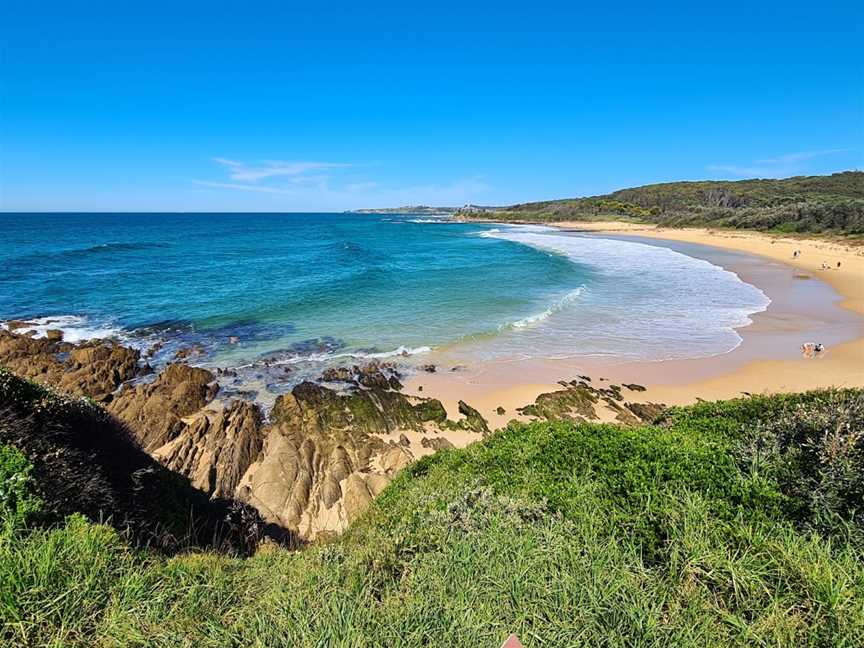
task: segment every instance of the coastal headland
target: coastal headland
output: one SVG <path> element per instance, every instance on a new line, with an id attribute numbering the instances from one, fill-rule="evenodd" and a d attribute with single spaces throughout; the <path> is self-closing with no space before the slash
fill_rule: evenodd
<path id="1" fill-rule="evenodd" d="M 242 390 L 220 392 L 219 378 L 231 370 L 195 367 L 195 355 L 182 352 L 158 373 L 147 362 L 147 354 L 110 340 L 66 343 L 60 331 L 43 331 L 45 337 L 34 337 L 27 322 L 7 322 L 0 334 L 0 364 L 19 375 L 73 394 L 93 399 L 132 431 L 141 449 L 212 497 L 233 498 L 255 508 L 265 521 L 308 540 L 344 531 L 404 466 L 437 450 L 470 445 L 511 421 L 556 420 L 634 424 L 651 421 L 666 406 L 709 400 L 823 388 L 864 386 L 864 250 L 845 243 L 703 229 L 669 229 L 612 222 L 560 222 L 555 226 L 576 236 L 636 237 L 642 242 L 674 247 L 722 266 L 765 291 L 772 301 L 766 311 L 753 315 L 752 324 L 737 329 L 743 342 L 730 353 L 702 358 L 648 362 L 610 362 L 588 358 L 481 361 L 466 344 L 442 348 L 421 356 L 328 369 L 317 381 L 305 381 L 279 397 L 268 411 L 242 396 Z M 812 341 L 826 346 L 821 353 L 803 355 L 800 345 Z"/>

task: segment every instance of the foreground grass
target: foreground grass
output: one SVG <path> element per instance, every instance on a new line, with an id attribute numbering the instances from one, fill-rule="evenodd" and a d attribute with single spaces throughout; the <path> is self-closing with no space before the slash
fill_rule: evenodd
<path id="1" fill-rule="evenodd" d="M 296 553 L 266 546 L 250 559 L 195 552 L 168 558 L 130 548 L 114 531 L 76 516 L 47 528 L 21 522 L 19 493 L 8 498 L 0 544 L 0 636 L 8 645 L 229 646 L 497 646 L 509 632 L 517 632 L 526 646 L 633 645 L 719 646 L 723 645 L 856 646 L 864 644 L 864 554 L 860 521 L 863 393 L 849 391 L 742 400 L 674 410 L 660 425 L 633 429 L 563 423 L 515 425 L 468 449 L 438 453 L 407 468 L 343 538 Z"/>

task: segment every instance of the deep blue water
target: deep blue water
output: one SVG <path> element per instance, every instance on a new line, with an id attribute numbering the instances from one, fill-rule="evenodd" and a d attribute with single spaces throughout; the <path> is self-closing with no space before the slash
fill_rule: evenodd
<path id="1" fill-rule="evenodd" d="M 741 342 L 735 330 L 769 303 L 762 292 L 720 267 L 671 249 L 634 242 L 566 234 L 546 227 L 469 224 L 425 217 L 337 214 L 0 214 L 0 319 L 36 319 L 37 332 L 60 327 L 69 340 L 114 335 L 145 350 L 157 342 L 163 345 L 153 362 L 169 361 L 180 347 L 194 345 L 203 351 L 193 362 L 240 368 L 270 392 L 278 391 L 334 362 L 350 362 L 350 357 L 389 357 L 455 345 L 479 358 L 586 357 L 638 360 L 695 357 L 727 352 Z"/>
<path id="2" fill-rule="evenodd" d="M 0 319 L 57 316 L 85 317 L 61 322 L 72 337 L 105 330 L 193 332 L 217 353 L 248 357 L 286 347 L 353 351 L 361 349 L 380 352 L 437 345 L 477 334 L 486 334 L 547 307 L 548 303 L 587 280 L 591 271 L 560 256 L 515 243 L 477 236 L 489 226 L 455 223 L 431 223 L 429 218 L 339 214 L 2 214 Z M 229 336 L 239 336 L 241 345 L 228 345 Z"/>

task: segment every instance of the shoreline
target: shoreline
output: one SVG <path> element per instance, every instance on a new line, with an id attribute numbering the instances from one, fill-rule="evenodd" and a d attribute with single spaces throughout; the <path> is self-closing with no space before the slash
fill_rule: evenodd
<path id="1" fill-rule="evenodd" d="M 701 400 L 727 399 L 750 393 L 792 392 L 830 386 L 864 386 L 864 254 L 864 249 L 831 241 L 779 238 L 767 234 L 697 228 L 677 229 L 618 222 L 563 222 L 549 224 L 565 236 L 614 239 L 664 247 L 707 262 L 735 274 L 740 280 L 761 289 L 771 300 L 765 311 L 751 313 L 749 325 L 735 327 L 741 340 L 735 349 L 707 357 L 649 361 L 599 360 L 584 356 L 555 359 L 483 358 L 483 342 L 462 342 L 439 347 L 403 363 L 411 371 L 404 381 L 404 394 L 440 400 L 453 421 L 461 420 L 459 401 L 470 403 L 495 429 L 514 419 L 530 420 L 516 410 L 534 403 L 539 395 L 561 390 L 561 382 L 591 376 L 593 388 L 633 384 L 646 387 L 637 394 L 624 392 L 632 401 L 682 405 Z M 220 398 L 248 398 L 250 387 L 255 393 L 254 402 L 269 411 L 277 395 L 263 399 L 268 379 L 279 379 L 282 365 L 264 362 L 253 384 L 237 376 L 238 366 L 227 370 L 196 362 L 192 353 L 191 363 L 215 371 L 222 389 Z M 824 342 L 827 351 L 814 358 L 803 358 L 799 350 L 802 342 Z M 601 404 L 597 413 L 601 419 L 610 414 Z M 457 445 L 465 445 L 467 437 L 449 439 Z M 433 374 L 422 369 L 430 364 L 438 368 Z M 801 250 L 801 255 L 793 259 L 793 250 Z"/>
<path id="2" fill-rule="evenodd" d="M 737 274 L 739 278 L 762 289 L 773 300 L 766 311 L 751 316 L 751 324 L 737 329 L 742 344 L 728 353 L 702 358 L 648 362 L 627 362 L 611 365 L 582 360 L 563 361 L 493 362 L 470 367 L 457 373 L 446 371 L 412 376 L 406 383 L 405 392 L 439 399 L 453 416 L 460 398 L 469 402 L 489 420 L 491 428 L 500 427 L 513 418 L 525 420 L 514 410 L 533 402 L 540 394 L 561 389 L 559 381 L 574 379 L 579 373 L 607 379 L 607 383 L 637 383 L 646 387 L 639 400 L 675 405 L 755 394 L 801 391 L 823 387 L 864 386 L 864 249 L 827 241 L 777 238 L 761 233 L 664 228 L 616 222 L 558 222 L 549 225 L 579 235 L 621 239 L 673 248 L 692 245 L 682 252 L 705 259 Z M 827 351 L 818 357 L 804 358 L 799 349 L 802 342 L 826 341 Z M 436 351 L 429 361 L 448 361 L 447 354 Z M 793 258 L 794 250 L 801 250 L 800 256 Z M 833 269 L 822 270 L 823 262 Z M 504 415 L 495 411 L 503 406 Z"/>
<path id="3" fill-rule="evenodd" d="M 739 328 L 741 343 L 732 351 L 701 359 L 609 363 L 577 355 L 558 360 L 522 360 L 513 355 L 486 357 L 471 342 L 441 348 L 411 361 L 334 368 L 277 396 L 268 412 L 235 371 L 197 367 L 193 350 L 154 370 L 146 353 L 113 340 L 65 341 L 61 330 L 46 330 L 42 337 L 0 330 L 0 362 L 16 375 L 52 386 L 74 397 L 89 397 L 131 430 L 142 449 L 166 467 L 189 478 L 193 486 L 214 495 L 232 494 L 258 511 L 268 521 L 308 539 L 343 531 L 406 464 L 441 449 L 467 446 L 513 420 L 569 420 L 639 425 L 652 422 L 664 406 L 757 393 L 806 390 L 818 387 L 864 385 L 864 332 L 858 276 L 864 257 L 847 250 L 832 284 L 799 276 L 806 271 L 783 262 L 784 251 L 765 238 L 757 242 L 774 253 L 774 259 L 737 251 L 737 240 L 726 241 L 728 249 L 665 238 L 642 238 L 641 242 L 670 248 L 735 272 L 739 280 L 758 286 L 771 300 L 766 310 L 752 313 L 750 325 Z M 826 352 L 808 360 L 798 353 L 803 338 L 826 342 Z M 811 265 L 817 249 L 796 241 Z M 578 351 L 579 339 L 567 336 L 566 352 Z M 633 236 L 619 230 L 589 236 Z M 662 345 L 675 344 L 675 335 L 662 338 Z M 254 378 L 269 390 L 264 373 Z M 645 266 L 629 265 L 623 276 Z M 585 237 L 584 231 L 560 236 Z M 579 248 L 576 237 L 567 244 Z"/>

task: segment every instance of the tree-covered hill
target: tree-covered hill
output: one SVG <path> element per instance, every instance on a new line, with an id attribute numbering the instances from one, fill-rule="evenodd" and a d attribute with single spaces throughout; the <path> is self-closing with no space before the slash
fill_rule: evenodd
<path id="1" fill-rule="evenodd" d="M 826 176 L 803 176 L 784 179 L 761 179 L 734 181 L 703 181 L 663 183 L 619 190 L 606 195 L 520 204 L 489 211 L 461 212 L 462 216 L 469 218 L 483 217 L 506 221 L 546 221 L 623 219 L 669 226 L 700 226 L 723 227 L 794 233 L 813 233 L 847 235 L 864 235 L 864 172 L 848 171 Z"/>

